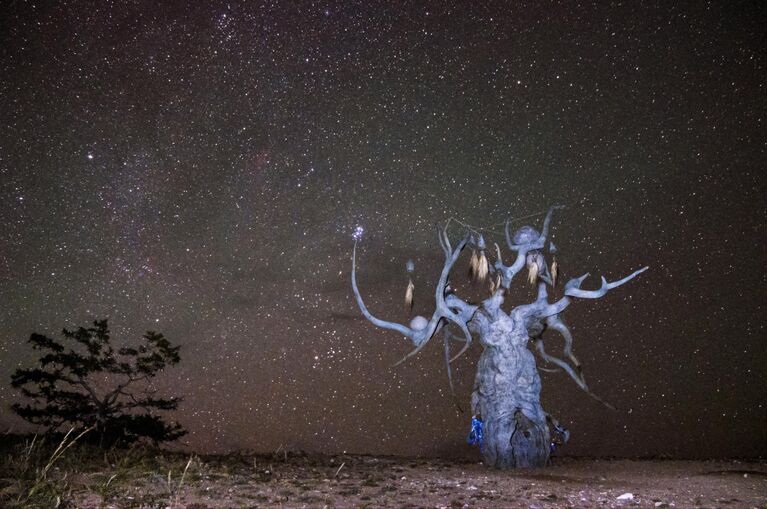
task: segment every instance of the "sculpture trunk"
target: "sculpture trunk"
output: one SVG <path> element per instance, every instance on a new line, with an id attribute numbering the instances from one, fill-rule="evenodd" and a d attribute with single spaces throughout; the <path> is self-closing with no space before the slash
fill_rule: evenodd
<path id="1" fill-rule="evenodd" d="M 472 400 L 472 408 L 475 415 L 480 415 L 484 425 L 484 441 L 482 452 L 484 464 L 502 469 L 543 467 L 548 463 L 550 436 L 545 413 L 540 404 L 541 381 L 536 368 L 535 358 L 527 347 L 528 334 L 523 322 L 504 314 L 499 314 L 493 322 L 482 324 L 479 336 L 484 350 L 479 360 Z"/>

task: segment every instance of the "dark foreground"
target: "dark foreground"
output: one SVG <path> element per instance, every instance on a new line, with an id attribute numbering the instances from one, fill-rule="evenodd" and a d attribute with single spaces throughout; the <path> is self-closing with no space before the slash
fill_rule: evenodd
<path id="1" fill-rule="evenodd" d="M 25 446 L 5 450 L 0 475 L 0 507 L 160 508 L 204 509 L 209 508 L 295 507 L 500 508 L 563 508 L 624 507 L 767 508 L 767 462 L 730 461 L 653 461 L 558 459 L 547 469 L 506 472 L 487 469 L 480 464 L 434 460 L 352 456 L 331 457 L 297 454 L 203 456 L 135 449 L 102 452 L 75 445 L 50 464 L 52 449 Z"/>

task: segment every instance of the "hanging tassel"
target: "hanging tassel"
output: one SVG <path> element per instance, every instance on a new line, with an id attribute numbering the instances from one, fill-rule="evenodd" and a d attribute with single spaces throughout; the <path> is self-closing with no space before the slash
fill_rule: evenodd
<path id="1" fill-rule="evenodd" d="M 552 260 L 551 271 L 550 273 L 552 282 L 552 287 L 556 285 L 558 274 L 558 266 L 555 255 L 557 251 L 557 249 L 553 241 L 550 241 L 549 246 L 549 252 L 552 256 Z"/>
<path id="2" fill-rule="evenodd" d="M 489 270 L 489 266 L 487 258 L 484 250 L 481 250 L 478 259 L 476 273 L 476 280 L 480 282 L 484 282 L 488 276 Z"/>
<path id="3" fill-rule="evenodd" d="M 495 279 L 490 281 L 490 293 L 493 294 L 500 288 L 501 284 L 501 278 L 500 274 L 498 274 Z"/>
<path id="4" fill-rule="evenodd" d="M 405 296 L 405 304 L 411 312 L 413 307 L 414 301 L 414 286 L 411 275 L 413 274 L 415 267 L 414 263 L 412 259 L 408 259 L 406 263 L 406 271 L 408 275 L 408 284 Z"/>
<path id="5" fill-rule="evenodd" d="M 551 267 L 551 272 L 552 286 L 556 286 L 557 279 L 558 273 L 558 266 L 557 261 L 555 256 L 553 256 L 553 259 Z"/>
<path id="6" fill-rule="evenodd" d="M 478 256 L 476 250 L 472 250 L 472 254 L 470 259 L 469 276 L 469 280 L 475 280 L 478 270 L 480 261 Z"/>
<path id="7" fill-rule="evenodd" d="M 528 265 L 529 272 L 528 275 L 528 280 L 531 285 L 535 284 L 538 277 L 539 267 L 536 259 L 533 259 L 532 263 Z"/>

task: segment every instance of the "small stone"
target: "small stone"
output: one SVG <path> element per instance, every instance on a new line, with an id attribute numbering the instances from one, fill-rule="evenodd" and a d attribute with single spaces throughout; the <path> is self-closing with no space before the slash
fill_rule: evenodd
<path id="1" fill-rule="evenodd" d="M 616 498 L 618 500 L 632 500 L 634 499 L 634 495 L 632 493 L 628 492 L 621 495 Z"/>

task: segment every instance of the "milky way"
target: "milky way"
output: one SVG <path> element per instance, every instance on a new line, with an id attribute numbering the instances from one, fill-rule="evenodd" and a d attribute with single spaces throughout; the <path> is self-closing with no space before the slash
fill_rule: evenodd
<path id="1" fill-rule="evenodd" d="M 108 316 L 115 338 L 132 340 L 153 329 L 182 345 L 182 362 L 164 374 L 157 387 L 186 397 L 176 416 L 189 430 L 186 446 L 205 451 L 294 449 L 402 454 L 479 455 L 464 442 L 471 415 L 456 413 L 437 342 L 401 366 L 391 366 L 409 350 L 405 339 L 363 321 L 350 286 L 352 236 L 360 236 L 358 279 L 367 304 L 377 316 L 407 324 L 411 317 L 402 302 L 408 279 L 404 262 L 414 259 L 415 314 L 431 315 L 433 287 L 443 264 L 434 226 L 451 220 L 451 235 L 461 235 L 460 222 L 484 228 L 490 241 L 503 242 L 498 223 L 538 225 L 549 204 L 565 204 L 551 227 L 564 277 L 591 272 L 594 288 L 601 274 L 613 280 L 647 264 L 651 270 L 600 300 L 575 302 L 566 313 L 591 390 L 619 407 L 613 412 L 597 404 L 561 373 L 543 373 L 542 405 L 572 431 L 569 454 L 702 456 L 767 454 L 765 292 L 765 128 L 764 7 L 756 2 L 695 3 L 689 7 L 530 2 L 473 6 L 456 3 L 343 2 L 219 3 L 100 2 L 5 3 L 0 28 L 0 425 L 26 430 L 11 411 L 10 372 L 36 358 L 25 341 L 32 331 L 49 334 Z M 480 345 L 455 363 L 456 397 L 468 403 Z M 532 290 L 521 281 L 509 298 L 520 304 L 532 299 Z M 458 292 L 478 292 L 463 282 Z"/>

